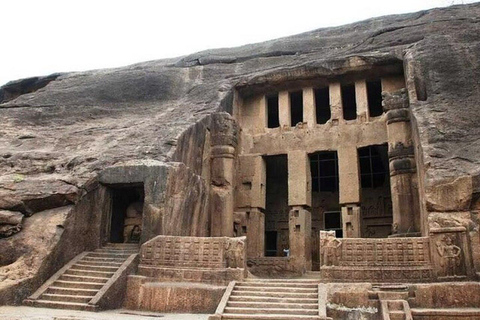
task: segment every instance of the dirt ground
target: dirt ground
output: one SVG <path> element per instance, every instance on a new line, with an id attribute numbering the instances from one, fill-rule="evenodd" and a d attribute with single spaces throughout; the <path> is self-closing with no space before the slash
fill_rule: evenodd
<path id="1" fill-rule="evenodd" d="M 51 309 L 43 308 L 3 306 L 0 309 L 0 320 L 128 320 L 185 320 L 207 320 L 209 315 L 203 314 L 165 314 L 146 312 L 140 312 L 128 310 L 118 310 L 98 312 L 91 312 L 68 310 Z"/>

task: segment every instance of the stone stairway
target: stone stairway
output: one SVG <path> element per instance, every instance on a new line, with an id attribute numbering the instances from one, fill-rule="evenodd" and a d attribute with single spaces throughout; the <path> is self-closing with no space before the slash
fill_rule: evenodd
<path id="1" fill-rule="evenodd" d="M 72 260 L 49 279 L 32 295 L 28 299 L 24 300 L 24 304 L 37 307 L 94 311 L 98 310 L 102 298 L 132 263 L 139 250 L 138 244 L 108 244 L 104 247 L 91 252 L 83 252 Z"/>
<path id="2" fill-rule="evenodd" d="M 401 285 L 391 285 L 389 286 L 381 286 L 376 288 L 376 292 L 380 301 L 381 309 L 383 320 L 413 320 L 412 314 L 410 308 L 408 301 L 408 287 Z"/>
<path id="3" fill-rule="evenodd" d="M 248 279 L 243 282 L 232 282 L 227 289 L 215 315 L 210 316 L 209 320 L 231 319 L 229 320 L 253 319 L 260 320 L 265 319 L 288 320 L 300 319 L 311 320 L 326 319 L 326 291 L 320 288 L 324 286 L 315 281 L 309 280 L 293 280 L 253 279 Z"/>

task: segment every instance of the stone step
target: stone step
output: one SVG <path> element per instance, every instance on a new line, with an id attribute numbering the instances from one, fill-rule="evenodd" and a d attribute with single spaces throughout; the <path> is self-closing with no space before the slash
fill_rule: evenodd
<path id="1" fill-rule="evenodd" d="M 318 309 L 295 309 L 273 308 L 254 308 L 226 307 L 223 314 L 273 314 L 271 313 L 280 314 L 305 315 L 318 315 Z"/>
<path id="2" fill-rule="evenodd" d="M 139 248 L 140 246 L 140 244 L 138 243 L 108 243 L 103 247 L 135 247 Z"/>
<path id="3" fill-rule="evenodd" d="M 48 293 L 44 293 L 40 298 L 41 300 L 56 301 L 70 302 L 81 303 L 88 303 L 94 296 L 95 295 L 90 296 L 76 295 L 53 294 Z"/>
<path id="4" fill-rule="evenodd" d="M 102 265 L 89 265 L 88 262 L 78 262 L 72 266 L 72 268 L 79 269 L 89 270 L 98 271 L 109 271 L 114 272 L 118 270 L 118 267 L 116 266 Z"/>
<path id="5" fill-rule="evenodd" d="M 243 291 L 267 292 L 279 292 L 277 293 L 283 292 L 288 293 L 286 292 L 295 293 L 318 293 L 318 289 L 317 287 L 311 288 L 306 288 L 284 287 L 272 287 L 268 286 L 268 287 L 235 286 L 234 290 L 238 292 Z"/>
<path id="6" fill-rule="evenodd" d="M 388 300 L 387 303 L 388 308 L 390 311 L 394 311 L 398 310 L 403 311 L 404 309 L 404 300 Z"/>
<path id="7" fill-rule="evenodd" d="M 389 314 L 390 320 L 406 320 L 406 316 L 404 312 L 402 311 L 389 311 Z"/>
<path id="8" fill-rule="evenodd" d="M 110 278 L 106 277 L 101 277 L 83 276 L 66 274 L 62 274 L 64 275 L 60 276 L 59 280 L 67 281 L 80 282 L 92 282 L 105 284 Z"/>
<path id="9" fill-rule="evenodd" d="M 110 263 L 118 263 L 122 264 L 126 259 L 125 258 L 113 257 L 99 257 L 86 255 L 88 256 L 84 257 L 81 261 L 86 261 L 91 262 L 89 261 L 95 262 L 99 262 L 103 264 Z"/>
<path id="10" fill-rule="evenodd" d="M 101 249 L 97 249 L 93 252 L 97 253 L 101 253 L 116 254 L 129 254 L 127 255 L 135 254 L 139 252 L 139 250 L 133 249 L 134 250 L 128 249 L 109 249 L 103 248 Z"/>
<path id="11" fill-rule="evenodd" d="M 236 286 L 241 287 L 246 287 L 244 286 L 251 287 L 282 287 L 303 288 L 313 288 L 317 289 L 318 288 L 318 284 L 314 283 L 299 283 L 271 282 L 267 283 L 261 282 L 240 282 L 236 284 Z"/>
<path id="12" fill-rule="evenodd" d="M 50 286 L 46 291 L 47 294 L 51 294 L 72 295 L 83 295 L 85 296 L 90 295 L 88 296 L 93 295 L 93 296 L 97 294 L 99 290 L 95 289 L 88 289 L 70 288 L 64 287 Z"/>
<path id="13" fill-rule="evenodd" d="M 285 303 L 318 303 L 318 298 L 294 298 L 276 297 L 254 296 L 246 296 L 239 295 L 237 296 L 230 296 L 230 297 L 229 301 L 236 302 L 260 302 Z"/>
<path id="14" fill-rule="evenodd" d="M 60 309 L 69 309 L 76 310 L 91 311 L 95 311 L 99 308 L 97 306 L 91 305 L 85 303 L 65 302 L 56 301 L 42 300 L 34 300 L 33 305 L 37 307 L 51 308 Z"/>
<path id="15" fill-rule="evenodd" d="M 262 302 L 254 301 L 256 302 L 250 301 L 230 301 L 227 303 L 227 307 L 244 308 L 262 308 L 285 309 L 311 309 L 318 310 L 318 303 L 307 303 L 285 302 Z"/>
<path id="16" fill-rule="evenodd" d="M 380 300 L 407 300 L 408 298 L 409 293 L 407 292 L 397 292 L 389 291 L 391 292 L 385 291 L 386 292 L 380 291 L 377 292 L 377 293 Z"/>
<path id="17" fill-rule="evenodd" d="M 119 267 L 124 263 L 120 261 L 118 262 L 116 262 L 108 261 L 92 259 L 85 258 L 77 262 L 81 264 L 86 264 L 92 266 L 96 265 L 98 266 L 102 266 L 106 265 Z"/>
<path id="18" fill-rule="evenodd" d="M 132 254 L 120 253 L 101 252 L 92 252 L 88 254 L 87 257 L 91 257 L 108 258 L 119 258 L 124 260 L 130 256 Z"/>
<path id="19" fill-rule="evenodd" d="M 317 320 L 322 319 L 318 315 L 314 316 L 306 315 L 297 315 L 275 314 L 222 314 L 221 319 L 236 320 Z"/>
<path id="20" fill-rule="evenodd" d="M 76 289 L 94 289 L 99 290 L 105 284 L 93 282 L 76 281 L 72 281 L 58 280 L 53 283 L 54 288 L 55 287 L 71 288 Z"/>
<path id="21" fill-rule="evenodd" d="M 71 268 L 66 271 L 65 274 L 76 275 L 84 276 L 103 277 L 111 277 L 114 273 L 115 272 L 105 271 L 97 271 L 81 269 L 77 269 Z"/>
<path id="22" fill-rule="evenodd" d="M 320 281 L 315 279 L 292 278 L 293 279 L 279 279 L 271 278 L 267 279 L 261 278 L 263 279 L 253 278 L 248 278 L 243 281 L 244 282 L 259 282 L 268 283 L 272 282 L 283 283 L 305 283 L 316 284 L 320 283 Z"/>
<path id="23" fill-rule="evenodd" d="M 235 288 L 230 295 L 235 296 L 255 296 L 270 297 L 291 298 L 313 298 L 318 299 L 318 293 L 309 293 L 287 292 L 281 292 L 249 291 L 237 291 Z"/>

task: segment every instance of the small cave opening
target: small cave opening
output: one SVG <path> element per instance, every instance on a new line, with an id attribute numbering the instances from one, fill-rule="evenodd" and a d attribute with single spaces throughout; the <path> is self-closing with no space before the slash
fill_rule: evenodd
<path id="1" fill-rule="evenodd" d="M 303 122 L 303 92 L 301 91 L 294 91 L 296 92 L 291 92 L 289 93 L 290 101 L 290 106 L 291 126 L 293 127 L 297 125 L 299 123 Z"/>
<path id="2" fill-rule="evenodd" d="M 280 126 L 279 119 L 279 103 L 278 94 L 273 95 L 267 96 L 267 124 L 268 128 L 276 128 Z"/>
<path id="3" fill-rule="evenodd" d="M 355 120 L 357 117 L 357 109 L 356 100 L 355 85 L 353 84 L 349 84 L 347 85 L 342 85 L 341 88 L 342 107 L 343 111 L 343 118 L 346 120 Z"/>
<path id="4" fill-rule="evenodd" d="M 144 190 L 143 185 L 127 185 L 129 186 L 124 186 L 112 188 L 112 202 L 110 228 L 110 242 L 115 243 L 139 243 L 142 229 L 144 197 Z"/>
<path id="5" fill-rule="evenodd" d="M 382 89 L 381 80 L 376 80 L 372 81 L 366 81 L 367 94 L 369 114 L 371 117 L 375 117 L 379 116 L 383 114 L 382 99 Z"/>
<path id="6" fill-rule="evenodd" d="M 316 114 L 316 118 L 317 124 L 325 124 L 331 117 L 330 102 L 329 87 L 323 87 L 325 88 L 321 88 L 315 89 L 315 100 Z"/>

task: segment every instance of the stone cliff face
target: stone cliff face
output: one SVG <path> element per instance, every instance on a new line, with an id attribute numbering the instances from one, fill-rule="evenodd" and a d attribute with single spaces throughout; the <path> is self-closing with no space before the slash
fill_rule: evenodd
<path id="1" fill-rule="evenodd" d="M 288 81 L 347 74 L 353 66 L 380 65 L 403 62 L 416 131 L 424 178 L 420 185 L 426 192 L 424 207 L 433 212 L 467 212 L 480 206 L 477 202 L 480 191 L 480 117 L 479 112 L 480 88 L 480 3 L 403 15 L 382 17 L 340 27 L 321 29 L 294 36 L 236 48 L 210 50 L 179 58 L 147 62 L 116 69 L 60 74 L 11 82 L 0 89 L 0 209 L 17 213 L 0 212 L 0 220 L 5 226 L 6 217 L 23 213 L 25 229 L 11 238 L 0 240 L 0 278 L 13 280 L 24 279 L 39 270 L 41 265 L 38 261 L 22 265 L 30 272 L 20 276 L 7 266 L 36 254 L 47 257 L 49 250 L 34 254 L 34 249 L 38 244 L 24 239 L 41 231 L 30 223 L 28 217 L 39 212 L 49 222 L 48 209 L 63 208 L 65 217 L 52 213 L 52 220 L 73 219 L 70 205 L 78 204 L 89 190 L 89 185 L 104 168 L 134 160 L 183 161 L 190 169 L 192 175 L 203 176 L 201 159 L 204 154 L 205 132 L 210 130 L 208 117 L 217 112 L 231 112 L 234 90 L 248 90 L 250 85 L 266 87 Z M 61 232 L 52 227 L 49 238 L 42 241 L 59 241 Z M 71 222 L 66 233 L 73 236 L 75 223 Z M 11 252 L 21 249 L 24 255 L 14 256 Z M 78 226 L 85 226 L 85 222 L 77 222 Z"/>

